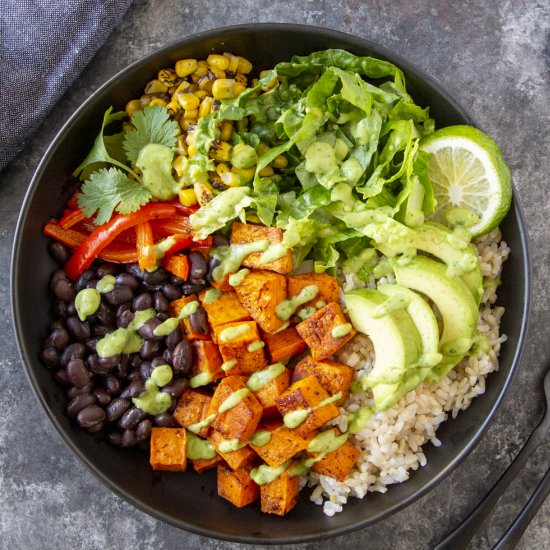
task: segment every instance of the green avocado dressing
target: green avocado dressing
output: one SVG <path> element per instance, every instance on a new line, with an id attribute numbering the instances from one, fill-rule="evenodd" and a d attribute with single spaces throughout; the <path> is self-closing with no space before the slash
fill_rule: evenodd
<path id="1" fill-rule="evenodd" d="M 262 341 L 255 341 L 257 342 L 253 342 L 247 346 L 247 351 L 251 353 L 257 351 L 261 349 L 265 346 L 265 343 Z"/>
<path id="2" fill-rule="evenodd" d="M 186 304 L 182 309 L 177 317 L 171 317 L 167 319 L 155 328 L 153 332 L 155 336 L 166 336 L 175 330 L 179 325 L 180 320 L 184 319 L 196 312 L 199 306 L 199 302 L 195 301 L 191 301 Z"/>
<path id="3" fill-rule="evenodd" d="M 316 308 L 309 306 L 311 307 L 306 307 L 299 311 L 297 315 L 300 319 L 304 320 L 316 312 Z"/>
<path id="4" fill-rule="evenodd" d="M 104 276 L 97 282 L 96 287 L 97 292 L 101 293 L 101 294 L 110 292 L 113 290 L 116 283 L 116 278 L 112 275 L 108 274 Z"/>
<path id="5" fill-rule="evenodd" d="M 255 372 L 251 375 L 246 383 L 247 387 L 253 392 L 259 392 L 263 387 L 283 373 L 286 367 L 281 363 L 276 363 L 271 365 L 265 369 Z"/>
<path id="6" fill-rule="evenodd" d="M 252 253 L 265 251 L 269 248 L 270 242 L 265 239 L 249 243 L 233 244 L 227 246 L 223 246 L 215 248 L 210 255 L 217 259 L 222 263 L 215 267 L 212 273 L 213 279 L 217 282 L 222 281 L 226 275 L 237 272 L 245 258 Z"/>
<path id="7" fill-rule="evenodd" d="M 233 327 L 229 327 L 221 331 L 219 338 L 222 343 L 226 343 L 239 337 L 245 334 L 250 331 L 250 326 L 247 324 L 243 324 Z"/>
<path id="8" fill-rule="evenodd" d="M 237 272 L 229 276 L 229 277 L 228 281 L 230 285 L 234 287 L 239 286 L 241 285 L 245 278 L 250 272 L 250 270 L 246 268 L 243 268 Z"/>
<path id="9" fill-rule="evenodd" d="M 304 409 L 299 409 L 286 413 L 283 418 L 283 422 L 285 426 L 291 429 L 297 427 L 303 423 L 311 413 L 318 409 L 335 402 L 341 399 L 342 395 L 341 390 L 339 392 L 323 400 L 313 407 L 311 407 Z"/>
<path id="10" fill-rule="evenodd" d="M 225 372 L 226 372 L 232 369 L 237 363 L 237 359 L 232 359 L 227 361 L 226 361 L 221 365 L 221 369 Z"/>
<path id="11" fill-rule="evenodd" d="M 95 288 L 86 288 L 79 291 L 75 299 L 75 307 L 81 321 L 83 321 L 89 316 L 94 314 L 100 306 L 101 300 L 100 294 L 111 292 L 114 288 L 116 281 L 115 276 L 108 274 L 101 278 L 97 283 Z"/>
<path id="12" fill-rule="evenodd" d="M 377 319 L 383 317 L 395 311 L 401 310 L 406 308 L 410 302 L 409 298 L 405 296 L 401 296 L 396 294 L 388 297 L 384 302 L 379 305 L 375 307 L 370 316 Z"/>
<path id="13" fill-rule="evenodd" d="M 261 255 L 259 260 L 261 264 L 267 264 L 278 260 L 286 255 L 288 250 L 284 245 L 280 243 L 271 244 L 268 249 L 264 251 Z"/>
<path id="14" fill-rule="evenodd" d="M 228 440 L 222 440 L 218 445 L 218 450 L 223 453 L 227 453 L 236 451 L 246 446 L 249 443 L 245 441 L 244 442 L 237 439 L 232 439 Z"/>
<path id="15" fill-rule="evenodd" d="M 201 459 L 206 460 L 213 459 L 217 454 L 216 450 L 213 444 L 208 441 L 201 438 L 191 432 L 187 432 L 187 437 L 186 450 L 188 459 L 195 460 Z"/>
<path id="16" fill-rule="evenodd" d="M 347 335 L 352 331 L 352 326 L 349 322 L 344 324 L 338 325 L 332 329 L 331 334 L 332 337 L 336 339 L 345 337 Z"/>
<path id="17" fill-rule="evenodd" d="M 232 147 L 230 159 L 233 166 L 239 169 L 243 169 L 250 168 L 257 164 L 258 160 L 257 154 L 255 149 L 251 146 L 244 143 L 238 143 Z"/>
<path id="18" fill-rule="evenodd" d="M 301 290 L 299 294 L 289 299 L 282 302 L 276 306 L 276 314 L 279 319 L 286 322 L 292 315 L 298 307 L 315 298 L 319 292 L 319 289 L 317 285 L 308 285 Z"/>
<path id="19" fill-rule="evenodd" d="M 325 455 L 336 450 L 340 447 L 348 440 L 348 433 L 337 435 L 331 430 L 327 430 L 320 433 L 312 439 L 308 445 L 307 450 L 313 453 L 321 453 Z"/>
<path id="20" fill-rule="evenodd" d="M 133 404 L 148 414 L 155 415 L 165 412 L 172 405 L 172 399 L 169 394 L 161 391 L 160 388 L 170 382 L 173 375 L 170 365 L 160 365 L 153 370 L 150 377 L 145 384 L 145 392 L 138 397 L 132 399 Z"/>
<path id="21" fill-rule="evenodd" d="M 204 428 L 208 426 L 215 420 L 216 416 L 215 414 L 211 414 L 202 420 L 193 424 L 190 425 L 186 428 L 191 432 L 197 434 Z"/>
<path id="22" fill-rule="evenodd" d="M 326 174 L 338 168 L 335 152 L 334 148 L 327 143 L 320 141 L 316 141 L 309 145 L 305 152 L 305 168 L 309 173 Z"/>
<path id="23" fill-rule="evenodd" d="M 250 444 L 257 446 L 263 446 L 269 443 L 271 439 L 272 435 L 270 431 L 265 430 L 261 431 L 255 432 L 252 436 L 250 440 Z"/>
<path id="24" fill-rule="evenodd" d="M 247 388 L 243 388 L 236 391 L 223 401 L 219 408 L 218 412 L 221 414 L 226 412 L 237 406 L 251 391 Z"/>
<path id="25" fill-rule="evenodd" d="M 205 293 L 203 299 L 204 303 L 209 304 L 211 304 L 217 301 L 222 294 L 222 291 L 218 289 L 213 288 L 209 288 Z"/>
<path id="26" fill-rule="evenodd" d="M 270 483 L 276 479 L 283 474 L 290 464 L 290 459 L 284 463 L 280 465 L 275 467 L 271 467 L 266 465 L 265 464 L 251 470 L 250 476 L 258 485 L 262 485 Z"/>
<path id="27" fill-rule="evenodd" d="M 206 385 L 213 381 L 214 373 L 202 372 L 192 377 L 189 381 L 189 387 L 194 388 Z"/>
<path id="28" fill-rule="evenodd" d="M 140 151 L 135 165 L 142 171 L 142 183 L 151 193 L 153 197 L 162 200 L 171 200 L 177 193 L 178 185 L 172 176 L 172 162 L 174 155 L 173 149 L 165 145 L 157 143 L 148 143 Z"/>
<path id="29" fill-rule="evenodd" d="M 169 236 L 155 244 L 145 247 L 145 252 L 149 254 L 150 248 L 154 255 L 155 260 L 155 264 L 146 270 L 150 272 L 157 270 L 158 268 L 158 263 L 164 256 L 177 242 L 174 236 Z"/>
<path id="30" fill-rule="evenodd" d="M 360 408 L 356 411 L 351 414 L 348 418 L 348 432 L 353 434 L 358 433 L 365 428 L 368 420 L 374 415 L 374 411 L 369 407 L 365 406 Z"/>

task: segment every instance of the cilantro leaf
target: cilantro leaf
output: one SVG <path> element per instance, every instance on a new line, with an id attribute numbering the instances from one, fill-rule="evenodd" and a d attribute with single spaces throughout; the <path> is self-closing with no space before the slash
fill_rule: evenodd
<path id="1" fill-rule="evenodd" d="M 90 178 L 81 186 L 82 193 L 78 195 L 78 203 L 85 215 L 91 217 L 97 211 L 95 225 L 101 225 L 109 220 L 114 210 L 123 214 L 134 212 L 151 199 L 151 193 L 142 186 L 129 179 L 122 171 L 115 168 L 103 168 L 91 174 Z"/>
<path id="2" fill-rule="evenodd" d="M 125 139 L 123 144 L 127 157 L 129 161 L 135 163 L 142 148 L 151 143 L 161 144 L 170 147 L 175 147 L 178 130 L 178 125 L 176 121 L 171 120 L 168 111 L 162 106 L 156 105 L 135 112 L 132 116 L 131 121 L 135 129 L 126 132 Z"/>

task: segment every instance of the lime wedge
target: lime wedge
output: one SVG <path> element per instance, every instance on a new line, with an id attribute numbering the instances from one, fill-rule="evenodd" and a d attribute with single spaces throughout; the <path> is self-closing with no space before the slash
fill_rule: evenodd
<path id="1" fill-rule="evenodd" d="M 496 228 L 506 214 L 511 204 L 512 193 L 511 178 L 509 170 L 496 143 L 481 131 L 471 126 L 459 125 L 444 128 L 436 131 L 421 142 L 420 148 L 431 154 L 428 170 L 428 176 L 434 187 L 434 192 L 437 203 L 433 218 L 437 222 L 447 224 L 446 214 L 452 209 L 455 213 L 461 209 L 474 213 L 476 218 L 470 217 L 469 229 L 474 237 L 485 234 Z"/>

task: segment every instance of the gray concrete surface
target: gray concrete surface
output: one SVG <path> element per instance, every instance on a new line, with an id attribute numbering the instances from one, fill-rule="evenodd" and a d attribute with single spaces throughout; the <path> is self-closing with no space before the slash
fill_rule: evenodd
<path id="1" fill-rule="evenodd" d="M 550 148 L 548 107 L 550 103 L 550 8 L 545 0 L 466 0 L 459 2 L 412 0 L 397 2 L 345 0 L 341 2 L 317 1 L 237 1 L 138 0 L 92 62 L 39 128 L 25 149 L 0 176 L 0 533 L 0 548 L 13 549 L 170 549 L 181 548 L 233 549 L 246 547 L 208 539 L 183 532 L 153 519 L 113 495 L 72 455 L 48 421 L 31 392 L 14 341 L 9 310 L 9 260 L 17 215 L 29 180 L 52 137 L 79 104 L 113 74 L 146 53 L 174 39 L 217 26 L 259 21 L 288 21 L 324 26 L 365 37 L 401 54 L 433 76 L 466 107 L 500 145 L 513 173 L 514 184 L 521 198 L 531 237 L 534 285 L 529 338 L 522 365 L 491 428 L 472 454 L 439 486 L 417 502 L 379 525 L 325 542 L 300 545 L 301 549 L 335 548 L 340 549 L 373 548 L 411 549 L 432 547 L 448 529 L 462 519 L 500 476 L 538 421 L 544 406 L 539 381 L 550 358 L 549 281 Z M 550 448 L 539 449 L 521 476 L 514 482 L 492 518 L 475 539 L 471 548 L 489 548 L 513 519 L 550 463 Z M 550 548 L 550 501 L 546 501 L 518 545 L 519 549 Z"/>

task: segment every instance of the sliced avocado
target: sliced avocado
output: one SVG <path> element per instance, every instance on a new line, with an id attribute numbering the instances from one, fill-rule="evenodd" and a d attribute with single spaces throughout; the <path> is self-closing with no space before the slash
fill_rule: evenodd
<path id="1" fill-rule="evenodd" d="M 439 350 L 444 356 L 442 362 L 433 369 L 427 378 L 431 381 L 439 379 L 457 364 L 465 355 L 471 347 L 476 330 L 478 311 L 477 303 L 469 289 L 460 277 L 448 275 L 445 264 L 426 257 L 418 256 L 409 261 L 406 265 L 398 265 L 398 261 L 394 263 L 394 271 L 398 284 L 423 293 L 436 304 L 443 318 L 443 331 L 439 344 Z"/>
<path id="2" fill-rule="evenodd" d="M 421 338 L 409 314 L 403 308 L 406 304 L 406 300 L 401 300 L 401 308 L 396 308 L 394 303 L 391 307 L 385 308 L 384 304 L 388 302 L 388 297 L 374 290 L 368 289 L 358 289 L 346 294 L 345 299 L 348 310 L 348 314 L 355 328 L 369 337 L 373 343 L 375 351 L 375 362 L 372 372 L 361 380 L 365 387 L 370 387 L 373 393 L 376 409 L 381 411 L 387 409 L 395 403 L 407 392 L 410 385 L 407 377 L 409 369 L 415 370 L 422 347 Z"/>

